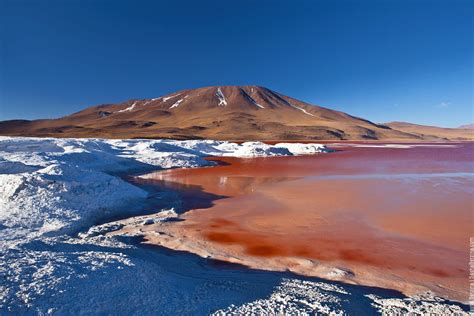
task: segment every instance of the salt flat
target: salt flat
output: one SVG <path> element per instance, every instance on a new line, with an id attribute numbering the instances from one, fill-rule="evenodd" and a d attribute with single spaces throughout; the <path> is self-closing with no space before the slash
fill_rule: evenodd
<path id="1" fill-rule="evenodd" d="M 112 236 L 110 232 L 121 229 L 123 220 L 131 220 L 142 215 L 148 192 L 125 181 L 121 176 L 131 173 L 155 170 L 161 168 L 194 167 L 212 164 L 204 157 L 213 156 L 234 156 L 238 157 L 275 156 L 323 152 L 328 150 L 322 145 L 268 145 L 257 142 L 238 144 L 221 141 L 126 140 L 26 138 L 2 137 L 0 141 L 0 231 L 1 249 L 0 272 L 2 279 L 0 286 L 0 313 L 40 314 L 69 313 L 212 314 L 278 312 L 338 314 L 353 313 L 432 312 L 442 314 L 458 312 L 463 315 L 465 307 L 428 294 L 414 297 L 406 297 L 397 292 L 302 277 L 289 273 L 270 272 L 243 268 L 216 266 L 214 262 L 194 255 L 146 247 L 138 243 L 140 236 Z M 148 215 L 139 218 L 144 225 L 150 220 L 166 220 L 173 211 L 147 210 Z"/>

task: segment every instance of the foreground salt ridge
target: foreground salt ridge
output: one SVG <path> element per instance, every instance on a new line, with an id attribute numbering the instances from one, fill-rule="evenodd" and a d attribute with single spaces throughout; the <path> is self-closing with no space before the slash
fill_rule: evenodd
<path id="1" fill-rule="evenodd" d="M 272 146 L 257 142 L 238 144 L 226 142 L 210 141 L 131 140 L 70 139 L 1 138 L 0 143 L 0 201 L 2 202 L 0 210 L 0 221 L 5 228 L 0 233 L 2 239 L 17 240 L 21 237 L 26 238 L 78 229 L 91 224 L 101 218 L 138 200 L 146 198 L 146 192 L 110 174 L 135 169 L 185 167 L 195 167 L 209 164 L 203 157 L 210 156 L 225 156 L 246 157 L 292 155 L 292 150 L 298 154 L 321 152 L 327 150 L 321 144 L 301 147 L 291 145 L 288 149 L 285 144 Z"/>
<path id="2" fill-rule="evenodd" d="M 139 301 L 144 303 L 137 307 L 149 313 L 168 304 L 170 311 L 176 311 L 182 300 L 174 303 L 171 296 L 183 291 L 194 297 L 197 282 L 168 271 L 178 265 L 195 279 L 201 272 L 188 268 L 188 263 L 173 261 L 159 265 L 149 260 L 149 252 L 121 241 L 120 237 L 106 236 L 108 232 L 118 229 L 120 224 L 112 224 L 93 227 L 77 237 L 75 233 L 109 217 L 137 215 L 140 210 L 139 204 L 148 196 L 145 191 L 122 180 L 115 174 L 155 168 L 192 167 L 210 165 L 205 156 L 235 156 L 239 157 L 272 156 L 313 153 L 328 151 L 323 145 L 276 144 L 272 146 L 256 142 L 240 144 L 213 141 L 62 139 L 15 138 L 0 137 L 0 237 L 1 242 L 0 271 L 3 280 L 0 286 L 0 311 L 16 313 L 43 313 L 64 312 L 69 310 L 103 312 L 117 306 L 105 307 L 103 303 L 118 293 L 130 296 L 129 304 Z M 229 299 L 222 291 L 222 286 L 214 283 L 223 277 L 222 272 L 208 272 L 211 286 L 201 293 L 203 301 L 192 310 L 196 313 L 205 313 L 218 310 L 232 312 Z M 227 286 L 233 297 L 241 297 L 241 305 L 256 304 L 238 287 Z M 282 306 L 299 308 L 297 294 L 287 294 Z M 91 297 L 81 302 L 84 287 L 90 289 Z M 272 295 L 259 306 L 273 307 Z M 437 302 L 451 311 L 458 311 L 459 307 Z M 333 308 L 323 299 L 318 303 L 325 308 Z M 284 280 L 274 292 L 288 287 Z M 327 294 L 337 300 L 341 291 Z M 175 215 L 170 211 L 159 215 L 165 218 Z M 138 283 L 128 282 L 131 277 L 141 279 Z M 343 311 L 342 307 L 333 306 L 335 311 Z M 304 295 L 312 295 L 312 289 L 308 289 Z M 189 308 L 197 304 L 188 301 Z M 150 219 L 141 219 L 145 225 Z M 230 274 L 223 278 L 233 278 Z M 109 291 L 110 297 L 103 291 Z"/>

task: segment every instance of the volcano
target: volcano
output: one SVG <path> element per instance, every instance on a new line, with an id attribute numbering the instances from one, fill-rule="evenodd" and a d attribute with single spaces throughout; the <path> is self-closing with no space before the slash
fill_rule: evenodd
<path id="1" fill-rule="evenodd" d="M 22 120 L 0 121 L 0 134 L 12 136 L 68 137 L 133 138 L 214 139 L 223 140 L 362 140 L 393 139 L 404 140 L 437 139 L 437 135 L 426 135 L 399 130 L 383 124 L 379 124 L 338 111 L 304 102 L 260 86 L 213 86 L 179 91 L 161 97 L 149 99 L 134 99 L 122 103 L 97 105 L 61 118 L 28 121 Z"/>

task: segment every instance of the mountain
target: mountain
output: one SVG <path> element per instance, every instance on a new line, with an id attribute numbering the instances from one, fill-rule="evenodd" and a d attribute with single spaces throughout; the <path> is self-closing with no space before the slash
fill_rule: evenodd
<path id="1" fill-rule="evenodd" d="M 474 123 L 470 123 L 472 124 L 467 124 L 459 126 L 458 128 L 461 129 L 474 129 Z"/>
<path id="2" fill-rule="evenodd" d="M 425 139 L 424 135 L 396 129 L 389 126 L 378 124 L 341 112 L 318 106 L 312 105 L 259 86 L 215 86 L 196 89 L 184 90 L 153 99 L 132 100 L 116 104 L 106 104 L 90 107 L 84 110 L 58 119 L 36 120 L 32 121 L 18 120 L 0 122 L 0 135 L 68 137 L 137 138 L 173 138 L 177 139 L 206 138 L 228 140 L 300 140 L 323 139 L 350 139 L 355 140 L 388 139 L 410 140 Z M 429 139 L 437 137 L 428 136 Z"/>
<path id="3" fill-rule="evenodd" d="M 389 123 L 385 123 L 385 125 L 397 130 L 414 135 L 418 136 L 425 139 L 435 138 L 441 138 L 453 140 L 474 140 L 474 132 L 472 129 L 464 128 L 445 128 L 433 126 L 421 125 L 411 123 L 403 122 L 391 122 Z"/>

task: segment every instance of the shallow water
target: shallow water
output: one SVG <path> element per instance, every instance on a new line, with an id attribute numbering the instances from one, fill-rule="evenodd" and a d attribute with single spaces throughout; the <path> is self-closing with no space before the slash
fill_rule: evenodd
<path id="1" fill-rule="evenodd" d="M 418 146 L 410 148 L 366 147 L 338 144 L 333 145 L 337 152 L 312 156 L 243 159 L 233 158 L 219 158 L 220 166 L 209 168 L 167 170 L 145 176 L 157 185 L 175 189 L 188 201 L 183 207 L 185 221 L 176 223 L 188 233 L 218 246 L 230 249 L 237 255 L 261 257 L 300 257 L 326 262 L 364 274 L 369 269 L 429 287 L 440 292 L 448 288 L 450 295 L 458 299 L 467 298 L 468 286 L 469 237 L 473 235 L 472 220 L 474 181 L 474 143 L 459 143 L 450 145 Z"/>

